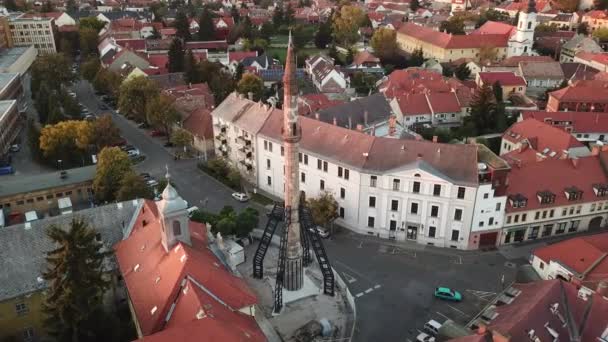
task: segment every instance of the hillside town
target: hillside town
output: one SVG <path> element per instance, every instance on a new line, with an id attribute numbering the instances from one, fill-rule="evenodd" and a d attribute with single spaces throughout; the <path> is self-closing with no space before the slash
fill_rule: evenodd
<path id="1" fill-rule="evenodd" d="M 92 341 L 272 341 L 538 342 L 543 341 L 608 342 L 608 0 L 277 0 L 3 0 L 0 13 L 0 342 Z"/>

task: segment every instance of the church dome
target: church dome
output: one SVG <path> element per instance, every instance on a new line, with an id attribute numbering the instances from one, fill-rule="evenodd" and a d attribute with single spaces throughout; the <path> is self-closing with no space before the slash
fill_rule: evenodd
<path id="1" fill-rule="evenodd" d="M 187 202 L 181 198 L 175 188 L 171 185 L 169 173 L 167 171 L 166 177 L 167 181 L 167 185 L 162 193 L 162 200 L 158 202 L 158 208 L 160 212 L 165 213 L 169 213 L 188 209 L 187 208 Z"/>

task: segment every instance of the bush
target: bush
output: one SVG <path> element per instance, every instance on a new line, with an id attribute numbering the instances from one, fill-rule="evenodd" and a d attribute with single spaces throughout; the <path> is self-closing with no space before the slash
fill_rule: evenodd
<path id="1" fill-rule="evenodd" d="M 235 190 L 240 190 L 241 186 L 241 176 L 238 170 L 232 167 L 223 159 L 217 158 L 219 159 L 213 159 L 205 163 L 200 163 L 199 168 L 206 173 L 215 178 L 227 186 Z"/>

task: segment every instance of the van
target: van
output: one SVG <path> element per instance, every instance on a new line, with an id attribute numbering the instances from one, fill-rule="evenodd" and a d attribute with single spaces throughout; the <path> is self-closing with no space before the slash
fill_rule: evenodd
<path id="1" fill-rule="evenodd" d="M 434 320 L 431 320 L 424 324 L 424 330 L 433 336 L 437 336 L 440 328 L 441 328 L 442 324 Z"/>

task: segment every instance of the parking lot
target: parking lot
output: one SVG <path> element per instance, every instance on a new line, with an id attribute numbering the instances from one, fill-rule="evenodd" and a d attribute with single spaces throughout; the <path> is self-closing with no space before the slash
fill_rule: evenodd
<path id="1" fill-rule="evenodd" d="M 357 330 L 354 341 L 414 341 L 426 322 L 432 319 L 442 323 L 449 319 L 462 324 L 466 324 L 477 315 L 502 288 L 513 280 L 515 273 L 515 265 L 506 261 L 498 252 L 466 253 L 459 251 L 431 248 L 420 245 L 394 246 L 385 240 L 372 239 L 346 232 L 333 235 L 332 239 L 325 242 L 332 265 L 342 276 L 355 298 L 357 309 Z M 448 287 L 460 292 L 464 299 L 460 302 L 445 301 L 434 297 L 434 289 L 439 286 Z"/>

